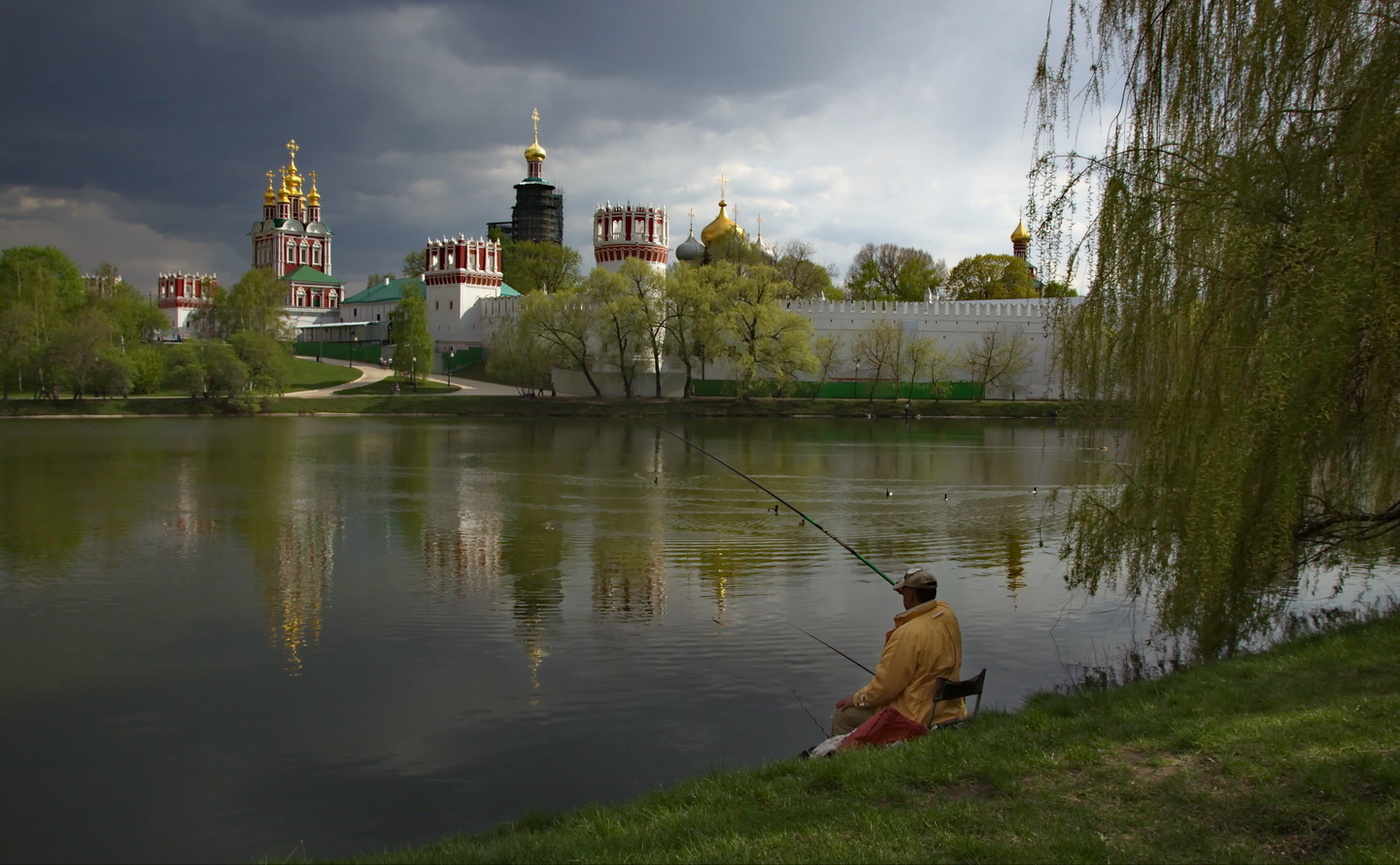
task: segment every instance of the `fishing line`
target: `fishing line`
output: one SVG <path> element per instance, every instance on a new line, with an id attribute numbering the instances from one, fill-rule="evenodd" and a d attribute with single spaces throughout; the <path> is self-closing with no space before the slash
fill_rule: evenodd
<path id="1" fill-rule="evenodd" d="M 827 730 L 821 723 L 807 708 L 795 688 L 790 686 L 790 689 L 803 711 L 809 716 L 824 736 L 827 734 Z"/>
<path id="2" fill-rule="evenodd" d="M 862 563 L 879 575 L 891 586 L 896 582 L 854 549 L 826 529 L 810 517 L 759 482 L 702 447 L 674 432 L 648 419 L 642 418 L 651 425 L 706 455 L 754 485 L 800 516 L 804 520 L 822 532 L 854 556 Z"/>
<path id="3" fill-rule="evenodd" d="M 789 621 L 788 624 L 817 641 L 821 643 L 825 646 L 853 663 L 874 677 L 875 673 L 865 666 L 840 650 L 829 644 L 802 628 Z"/>

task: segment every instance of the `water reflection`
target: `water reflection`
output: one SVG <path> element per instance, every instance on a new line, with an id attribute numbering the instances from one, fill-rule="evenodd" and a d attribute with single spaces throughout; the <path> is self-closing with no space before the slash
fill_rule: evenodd
<path id="1" fill-rule="evenodd" d="M 0 756 L 14 779 L 0 806 L 28 834 L 0 850 L 0 859 L 241 859 L 283 855 L 302 838 L 332 839 L 308 851 L 324 858 L 404 843 L 440 831 L 481 828 L 530 810 L 629 796 L 717 765 L 762 763 L 812 744 L 809 711 L 856 686 L 850 664 L 786 625 L 790 620 L 870 663 L 896 604 L 883 581 L 822 533 L 713 460 L 645 423 L 620 420 L 280 419 L 0 422 L 0 475 L 8 478 L 0 525 L 0 711 L 15 727 Z M 1149 639 L 1152 610 L 1109 593 L 1093 598 L 1067 591 L 1057 556 L 1066 491 L 1111 455 L 1048 423 L 694 420 L 671 427 L 767 485 L 890 574 L 912 564 L 935 566 L 964 626 L 967 663 L 990 668 L 989 704 L 1014 708 L 1028 692 L 1098 675 L 1153 671 L 1177 658 L 1170 635 Z M 1264 599 L 1220 611 L 1221 621 L 1262 620 L 1285 598 L 1296 616 L 1386 592 L 1394 577 L 1355 574 L 1335 598 L 1326 579 L 1309 588 L 1316 604 L 1267 584 Z M 62 833 L 73 811 L 106 815 L 100 850 Z M 176 798 L 193 847 L 170 840 L 149 818 Z M 171 766 L 206 765 L 217 754 L 206 775 L 227 783 L 186 788 Z"/>

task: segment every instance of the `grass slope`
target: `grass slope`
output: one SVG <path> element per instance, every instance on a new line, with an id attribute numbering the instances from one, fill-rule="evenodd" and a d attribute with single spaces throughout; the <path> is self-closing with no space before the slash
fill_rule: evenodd
<path id="1" fill-rule="evenodd" d="M 591 807 L 567 814 L 529 816 L 493 831 L 353 860 L 360 862 L 1004 862 L 1395 861 L 1400 858 L 1400 617 L 1394 616 L 1305 638 L 1254 656 L 1228 660 L 1123 687 L 1069 695 L 1041 695 L 1016 714 L 986 712 L 969 729 L 940 732 L 913 743 L 815 760 L 787 760 L 756 770 L 711 775 L 614 807 Z M 994 694 L 997 670 L 990 670 L 989 692 Z"/>

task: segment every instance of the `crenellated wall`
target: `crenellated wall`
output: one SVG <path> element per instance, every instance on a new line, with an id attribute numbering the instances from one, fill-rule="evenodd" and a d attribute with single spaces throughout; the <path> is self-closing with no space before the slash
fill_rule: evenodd
<path id="1" fill-rule="evenodd" d="M 1054 375 L 1053 324 L 1055 317 L 1075 308 L 1084 298 L 975 301 L 888 302 L 878 301 L 791 301 L 785 306 L 811 321 L 815 338 L 830 336 L 841 338 L 848 355 L 858 334 L 879 320 L 889 320 L 902 327 L 907 338 L 925 337 L 935 341 L 940 349 L 954 359 L 968 346 L 980 342 L 987 333 L 1005 341 L 1020 338 L 1031 352 L 1031 366 L 1013 387 L 989 388 L 986 397 L 996 399 L 1051 399 L 1061 397 Z M 479 300 L 464 324 L 461 341 L 486 345 L 503 320 L 516 314 L 519 297 L 492 297 Z M 830 374 L 835 379 L 857 378 L 856 366 L 850 361 Z M 721 364 L 710 363 L 706 373 L 711 377 L 733 377 L 733 373 Z M 955 367 L 949 377 L 960 381 L 970 376 Z M 863 380 L 871 375 L 868 368 L 859 374 Z M 605 368 L 594 378 L 607 379 Z M 564 375 L 556 384 L 573 380 Z M 678 368 L 676 364 L 667 364 L 668 372 Z"/>

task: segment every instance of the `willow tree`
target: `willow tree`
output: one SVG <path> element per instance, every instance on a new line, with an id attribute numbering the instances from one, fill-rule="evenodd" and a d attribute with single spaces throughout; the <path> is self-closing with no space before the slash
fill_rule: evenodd
<path id="1" fill-rule="evenodd" d="M 1166 628 L 1191 634 L 1203 655 L 1227 651 L 1254 626 L 1264 623 L 1310 567 L 1362 555 L 1395 557 L 1400 546 L 1400 141 L 1400 5 L 1394 0 L 1102 0 L 1094 7 L 1072 1 L 1063 48 L 1043 51 L 1032 97 L 1038 108 L 1040 157 L 1033 178 L 1035 215 L 1048 269 L 1069 282 L 1078 270 L 1091 292 L 1065 326 L 1060 360 L 1072 393 L 1125 407 L 1131 429 L 1117 493 L 1081 495 L 1074 504 L 1066 549 L 1072 582 L 1092 588 L 1104 583 L 1155 596 Z M 1092 157 L 1058 151 L 1089 112 L 1080 97 L 1105 103 L 1106 145 Z"/>

